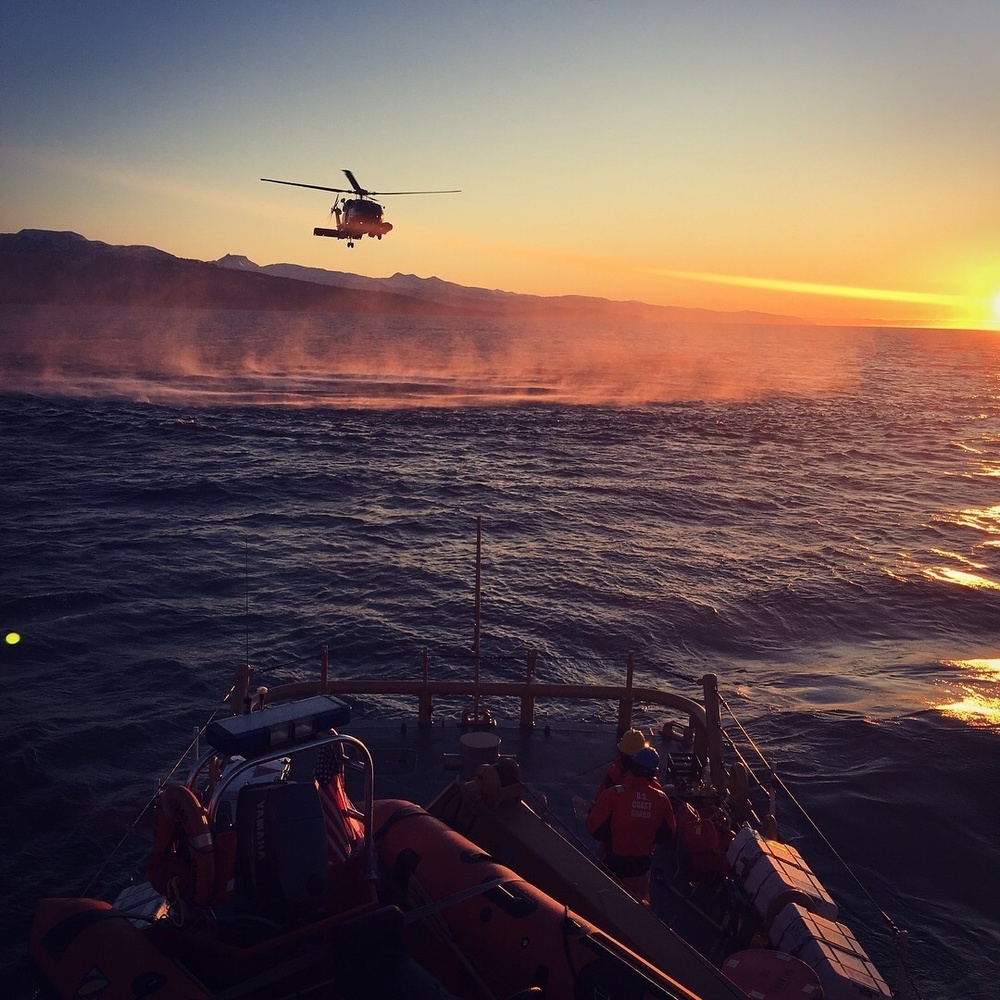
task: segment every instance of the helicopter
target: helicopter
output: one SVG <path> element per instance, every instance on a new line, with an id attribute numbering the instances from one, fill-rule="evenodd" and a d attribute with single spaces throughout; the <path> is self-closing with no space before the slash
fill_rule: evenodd
<path id="1" fill-rule="evenodd" d="M 348 248 L 354 247 L 354 240 L 367 235 L 381 240 L 393 227 L 390 223 L 383 221 L 383 207 L 371 198 L 376 196 L 459 193 L 459 190 L 379 192 L 365 189 L 360 186 L 351 170 L 345 168 L 343 172 L 351 185 L 351 189 L 343 189 L 261 177 L 260 181 L 332 192 L 339 194 L 329 214 L 336 217 L 336 229 L 314 227 L 314 235 L 346 240 Z M 353 194 L 358 197 L 346 198 L 341 196 Z"/>

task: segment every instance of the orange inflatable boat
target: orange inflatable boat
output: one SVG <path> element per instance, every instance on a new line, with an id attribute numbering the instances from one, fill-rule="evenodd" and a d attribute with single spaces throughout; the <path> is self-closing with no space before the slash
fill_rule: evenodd
<path id="1" fill-rule="evenodd" d="M 499 998 L 527 995 L 532 989 L 547 997 L 662 998 L 692 998 L 692 994 L 654 967 L 483 852 L 476 845 L 416 805 L 402 800 L 379 800 L 375 802 L 374 825 L 382 875 L 396 893 L 415 941 L 412 951 L 431 957 L 436 949 L 442 958 L 431 971 L 458 996 L 471 996 L 484 989 Z M 455 954 L 463 958 L 456 975 Z"/>

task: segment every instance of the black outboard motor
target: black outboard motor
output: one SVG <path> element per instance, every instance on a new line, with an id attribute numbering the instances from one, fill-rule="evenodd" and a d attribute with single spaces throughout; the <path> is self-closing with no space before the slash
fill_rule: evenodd
<path id="1" fill-rule="evenodd" d="M 322 809 L 315 786 L 311 783 L 279 782 L 271 784 L 248 785 L 240 791 L 237 808 L 238 857 L 237 862 L 237 892 L 241 909 L 289 924 L 314 915 L 324 902 L 329 863 Z"/>

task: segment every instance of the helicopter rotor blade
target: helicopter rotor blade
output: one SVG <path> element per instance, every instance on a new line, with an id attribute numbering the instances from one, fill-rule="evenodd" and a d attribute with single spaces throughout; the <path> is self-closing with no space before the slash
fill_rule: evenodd
<path id="1" fill-rule="evenodd" d="M 442 194 L 449 193 L 461 193 L 461 189 L 449 189 L 447 190 L 434 190 L 381 192 L 374 191 L 366 192 L 367 195 L 380 197 L 385 196 L 410 195 Z"/>
<path id="2" fill-rule="evenodd" d="M 292 186 L 296 186 L 305 188 L 345 194 L 355 193 L 350 190 L 295 182 L 265 178 L 260 178 L 261 181 Z"/>
<path id="3" fill-rule="evenodd" d="M 343 172 L 350 182 L 355 193 L 356 193 L 363 198 L 371 193 L 360 186 L 351 170 L 347 169 L 343 169 Z"/>
<path id="4" fill-rule="evenodd" d="M 260 181 L 342 194 L 356 194 L 361 198 L 377 196 L 418 195 L 456 193 L 462 193 L 460 189 L 381 192 L 367 190 L 361 187 L 350 170 L 345 169 L 344 173 L 352 184 L 352 189 L 346 189 L 268 178 L 260 178 Z"/>
<path id="5" fill-rule="evenodd" d="M 428 194 L 461 193 L 458 189 L 442 191 L 405 191 L 385 192 L 371 191 L 360 186 L 351 170 L 345 168 L 343 172 L 353 187 L 355 192 L 362 198 L 366 197 L 404 195 Z"/>

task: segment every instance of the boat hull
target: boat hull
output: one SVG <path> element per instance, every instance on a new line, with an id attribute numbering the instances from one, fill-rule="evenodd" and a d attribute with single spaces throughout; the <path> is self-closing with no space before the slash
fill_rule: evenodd
<path id="1" fill-rule="evenodd" d="M 136 997 L 154 996 L 159 1000 L 200 1000 L 211 995 L 205 987 L 150 943 L 125 915 L 106 902 L 91 899 L 57 898 L 41 900 L 36 906 L 29 948 L 29 954 L 37 975 L 48 987 L 53 995 L 60 997 L 99 997 L 103 1000 L 132 1000 Z"/>

